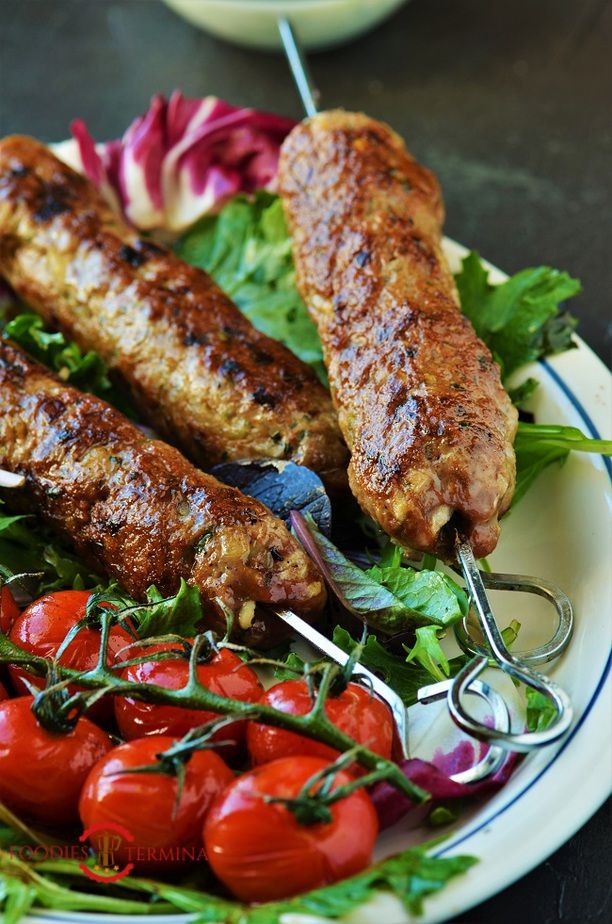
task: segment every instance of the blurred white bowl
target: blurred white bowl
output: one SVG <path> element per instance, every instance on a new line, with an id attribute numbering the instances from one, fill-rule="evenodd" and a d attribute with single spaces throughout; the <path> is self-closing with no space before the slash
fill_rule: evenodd
<path id="1" fill-rule="evenodd" d="M 348 41 L 369 30 L 408 0 L 163 0 L 167 5 L 190 22 L 226 40 L 240 45 L 269 50 L 282 48 L 277 27 L 278 16 L 286 16 L 290 19 L 302 44 L 309 49 L 330 47 Z"/>

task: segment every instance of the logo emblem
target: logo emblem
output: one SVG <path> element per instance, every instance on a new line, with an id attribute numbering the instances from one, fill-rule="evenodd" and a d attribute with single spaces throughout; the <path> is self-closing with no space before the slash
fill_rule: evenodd
<path id="1" fill-rule="evenodd" d="M 124 843 L 133 843 L 134 839 L 133 835 L 120 825 L 110 822 L 93 826 L 84 831 L 80 838 L 80 842 L 89 841 L 96 854 L 96 864 L 92 867 L 85 864 L 79 864 L 81 871 L 87 876 L 95 881 L 105 883 L 117 881 L 127 876 L 134 867 L 134 863 L 129 862 L 120 868 L 117 859 L 117 853 Z"/>

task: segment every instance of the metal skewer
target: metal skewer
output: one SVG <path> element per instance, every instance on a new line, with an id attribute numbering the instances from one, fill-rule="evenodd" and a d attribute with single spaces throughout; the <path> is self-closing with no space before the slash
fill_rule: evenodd
<path id="1" fill-rule="evenodd" d="M 537 578 L 501 574 L 488 576 L 479 571 L 471 546 L 466 537 L 457 534 L 455 546 L 456 557 L 462 571 L 485 642 L 484 646 L 476 644 L 469 635 L 465 623 L 458 631 L 458 639 L 463 648 L 475 655 L 454 679 L 421 690 L 420 702 L 425 702 L 446 695 L 450 713 L 456 724 L 472 737 L 497 744 L 495 750 L 528 751 L 553 743 L 566 733 L 572 721 L 573 711 L 568 695 L 553 681 L 529 667 L 528 663 L 541 664 L 559 656 L 565 649 L 571 637 L 573 626 L 573 613 L 571 603 L 565 594 L 553 585 Z M 544 731 L 514 733 L 496 719 L 495 728 L 473 718 L 463 706 L 463 696 L 468 693 L 477 693 L 483 688 L 474 686 L 480 674 L 492 664 L 549 698 L 555 709 L 556 718 Z M 544 596 L 556 607 L 559 618 L 558 627 L 552 639 L 545 645 L 530 652 L 523 652 L 521 660 L 508 651 L 495 620 L 485 586 L 498 589 L 527 591 Z M 317 114 L 320 95 L 314 84 L 298 41 L 289 20 L 280 17 L 278 25 L 287 59 L 307 116 L 311 117 Z M 405 726 L 399 726 L 406 741 L 407 733 Z M 302 626 L 298 631 L 305 634 Z"/>
<path id="2" fill-rule="evenodd" d="M 455 678 L 448 692 L 449 709 L 455 722 L 469 734 L 482 740 L 495 742 L 507 749 L 515 751 L 528 751 L 553 743 L 567 732 L 573 717 L 573 709 L 568 696 L 554 681 L 532 669 L 529 665 L 508 651 L 494 617 L 482 577 L 469 542 L 457 533 L 455 549 L 478 620 L 486 641 L 487 650 L 477 653 Z M 490 658 L 504 672 L 548 697 L 556 711 L 556 719 L 543 731 L 502 734 L 473 719 L 463 706 L 462 698 L 472 681 L 489 666 Z M 572 620 L 570 608 L 568 630 L 565 634 L 563 649 L 570 640 Z M 535 661 L 540 657 L 536 650 Z"/>
<path id="3" fill-rule="evenodd" d="M 306 115 L 311 117 L 317 114 L 319 93 L 313 82 L 306 59 L 293 31 L 290 21 L 284 17 L 278 19 L 278 26 L 284 48 Z"/>
<path id="4" fill-rule="evenodd" d="M 397 728 L 399 740 L 404 757 L 408 757 L 408 725 L 406 708 L 402 700 L 396 692 L 365 667 L 357 662 L 353 671 L 352 679 L 365 679 L 372 690 L 376 694 L 388 704 L 392 712 Z M 288 610 L 277 610 L 276 614 L 299 635 L 307 640 L 311 645 L 330 659 L 341 666 L 345 666 L 350 659 L 350 655 L 296 614 Z"/>
<path id="5" fill-rule="evenodd" d="M 394 719 L 403 759 L 409 759 L 408 732 L 408 713 L 403 701 L 397 693 L 366 667 L 356 662 L 350 679 L 365 684 L 389 706 Z M 276 615 L 316 649 L 340 666 L 345 666 L 351 657 L 341 648 L 296 614 L 288 610 L 276 610 Z M 495 730 L 500 734 L 508 733 L 510 726 L 509 712 L 503 698 L 483 681 L 477 679 L 471 682 L 468 692 L 476 695 L 487 702 L 492 712 Z M 476 782 L 496 772 L 504 762 L 506 754 L 503 748 L 493 745 L 478 763 L 464 771 L 451 775 L 450 779 L 459 783 Z M 418 695 L 419 702 L 426 704 L 446 698 L 451 680 L 421 688 Z"/>

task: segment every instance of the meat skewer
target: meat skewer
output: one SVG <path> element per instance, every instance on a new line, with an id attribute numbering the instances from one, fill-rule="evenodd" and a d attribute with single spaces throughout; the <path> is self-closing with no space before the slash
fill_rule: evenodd
<path id="1" fill-rule="evenodd" d="M 0 338 L 0 467 L 25 478 L 25 488 L 0 492 L 10 509 L 35 513 L 73 546 L 78 554 L 97 570 L 116 580 L 136 599 L 143 599 L 147 587 L 153 583 L 165 597 L 177 591 L 181 577 L 201 590 L 212 625 L 226 627 L 220 602 L 235 612 L 237 625 L 249 645 L 263 642 L 276 617 L 265 618 L 256 613 L 255 604 L 289 606 L 309 618 L 317 614 L 325 602 L 325 590 L 317 570 L 288 530 L 264 505 L 194 468 L 174 447 L 147 437 L 133 424 L 99 398 L 82 393 L 64 383 L 14 345 Z"/>
<path id="2" fill-rule="evenodd" d="M 127 386 L 139 410 L 160 435 L 176 445 L 202 469 L 223 461 L 264 457 L 290 459 L 316 470 L 331 488 L 345 486 L 347 454 L 329 396 L 311 369 L 281 344 L 258 332 L 207 274 L 139 236 L 109 208 L 93 184 L 57 159 L 45 146 L 28 137 L 10 136 L 0 141 L 0 270 L 18 294 L 51 325 L 86 349 L 96 350 L 116 377 Z"/>
<path id="3" fill-rule="evenodd" d="M 498 518 L 510 505 L 515 479 L 513 444 L 518 415 L 501 383 L 498 365 L 460 310 L 455 284 L 441 249 L 442 202 L 436 178 L 409 155 L 399 137 L 388 127 L 364 115 L 337 111 L 321 113 L 297 126 L 283 144 L 279 176 L 280 190 L 293 236 L 299 288 L 319 329 L 340 426 L 351 452 L 348 480 L 361 506 L 390 535 L 412 548 L 449 556 L 447 523 L 460 524 L 478 558 L 491 553 L 499 535 Z"/>
<path id="4" fill-rule="evenodd" d="M 494 549 L 499 531 L 498 518 L 510 505 L 516 468 L 512 446 L 518 417 L 503 389 L 495 363 L 460 312 L 456 290 L 441 249 L 442 202 L 435 178 L 411 158 L 399 137 L 389 128 L 363 115 L 339 112 L 317 114 L 317 91 L 312 86 L 301 49 L 288 19 L 280 18 L 278 31 L 309 119 L 290 133 L 281 155 L 280 186 L 297 250 L 298 279 L 321 336 L 341 426 L 352 454 L 348 477 L 359 502 L 393 535 L 403 541 L 455 560 L 460 565 L 485 642 L 452 680 L 430 688 L 423 701 L 445 694 L 451 718 L 469 735 L 511 751 L 527 752 L 560 740 L 572 725 L 573 707 L 564 689 L 507 649 L 487 596 L 486 586 L 535 592 L 553 602 L 560 619 L 556 634 L 547 645 L 522 655 L 538 665 L 559 656 L 572 638 L 573 608 L 564 593 L 546 582 L 520 575 L 492 574 L 487 582 L 474 557 Z M 549 699 L 556 715 L 546 729 L 530 732 L 491 727 L 472 716 L 463 702 L 490 663 Z"/>

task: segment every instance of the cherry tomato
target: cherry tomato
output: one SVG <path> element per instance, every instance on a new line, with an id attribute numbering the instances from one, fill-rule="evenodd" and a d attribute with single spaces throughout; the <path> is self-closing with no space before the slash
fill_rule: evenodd
<path id="1" fill-rule="evenodd" d="M 5 687 L 1 681 L 0 683 L 0 702 L 9 698 L 9 695 Z"/>
<path id="2" fill-rule="evenodd" d="M 9 634 L 10 640 L 25 650 L 46 658 L 52 658 L 60 647 L 70 629 L 85 616 L 86 605 L 91 592 L 71 590 L 47 594 L 30 604 L 16 620 Z M 59 661 L 61 665 L 81 671 L 93 668 L 99 659 L 100 633 L 96 628 L 82 628 L 61 655 Z M 122 626 L 113 626 L 110 632 L 108 654 L 108 663 L 113 664 L 117 659 L 117 653 L 134 640 Z M 42 687 L 41 680 L 17 665 L 9 665 L 9 671 L 16 693 L 29 692 L 22 678 L 26 678 L 37 686 Z M 106 722 L 113 714 L 112 698 L 107 698 L 94 705 L 90 713 L 98 722 Z M 69 689 L 73 692 L 79 687 L 71 685 Z"/>
<path id="3" fill-rule="evenodd" d="M 391 756 L 393 737 L 393 721 L 389 707 L 363 687 L 350 682 L 341 694 L 328 697 L 324 708 L 328 717 L 342 732 L 387 759 Z M 254 764 L 260 764 L 282 757 L 294 755 L 309 755 L 334 760 L 339 753 L 330 747 L 292 732 L 250 721 L 247 732 L 247 745 Z M 304 715 L 312 708 L 312 701 L 306 682 L 302 680 L 286 680 L 272 687 L 261 697 L 260 702 L 292 715 Z"/>
<path id="4" fill-rule="evenodd" d="M 295 798 L 311 776 L 329 764 L 325 759 L 302 756 L 280 759 L 256 768 L 235 780 L 212 806 L 204 826 L 204 842 L 208 860 L 217 877 L 242 901 L 262 902 L 286 898 L 357 873 L 369 865 L 378 830 L 377 816 L 369 796 L 362 789 L 330 806 L 332 821 L 325 823 L 301 824 L 284 804 L 266 801 L 266 797 Z M 351 780 L 350 774 L 342 771 L 337 773 L 333 788 Z"/>
<path id="5" fill-rule="evenodd" d="M 78 799 L 84 782 L 93 765 L 113 746 L 108 735 L 85 717 L 81 717 L 73 730 L 67 733 L 52 733 L 41 727 L 31 709 L 33 696 L 21 696 L 0 703 L 0 801 L 21 816 L 25 816 L 39 823 L 53 825 L 69 825 L 78 821 Z"/>
<path id="6" fill-rule="evenodd" d="M 132 842 L 125 841 L 117 848 L 115 861 L 122 865 L 133 863 L 148 874 L 175 864 L 179 872 L 187 860 L 202 859 L 201 842 L 202 825 L 212 802 L 234 779 L 233 773 L 218 754 L 210 750 L 195 751 L 187 762 L 180 800 L 176 805 L 178 778 L 166 773 L 137 772 L 134 768 L 155 765 L 158 754 L 171 746 L 175 739 L 168 736 L 153 736 L 128 742 L 112 750 L 91 771 L 82 790 L 79 806 L 80 815 L 85 830 L 110 823 L 122 825 L 133 838 Z"/>
<path id="7" fill-rule="evenodd" d="M 8 586 L 4 584 L 0 589 L 0 629 L 3 633 L 8 634 L 12 625 L 19 615 L 20 611 L 16 603 Z"/>
<path id="8" fill-rule="evenodd" d="M 201 725 L 215 717 L 215 713 L 172 706 L 146 703 L 129 697 L 115 697 L 115 715 L 122 736 L 128 740 L 144 736 L 161 734 L 181 737 L 194 727 Z M 199 665 L 197 669 L 198 678 L 204 687 L 217 694 L 246 702 L 257 702 L 263 689 L 255 672 L 229 649 L 222 649 L 208 661 Z M 188 661 L 186 657 L 159 661 L 153 660 L 125 668 L 121 677 L 134 682 L 155 684 L 170 689 L 179 689 L 188 682 Z M 239 721 L 219 730 L 214 737 L 219 740 L 236 742 L 233 746 L 223 746 L 222 755 L 227 758 L 233 757 L 244 742 L 246 722 Z M 172 643 L 145 648 L 141 653 L 136 646 L 125 653 L 125 659 L 144 653 L 152 653 L 176 649 L 183 653 L 182 648 Z"/>

